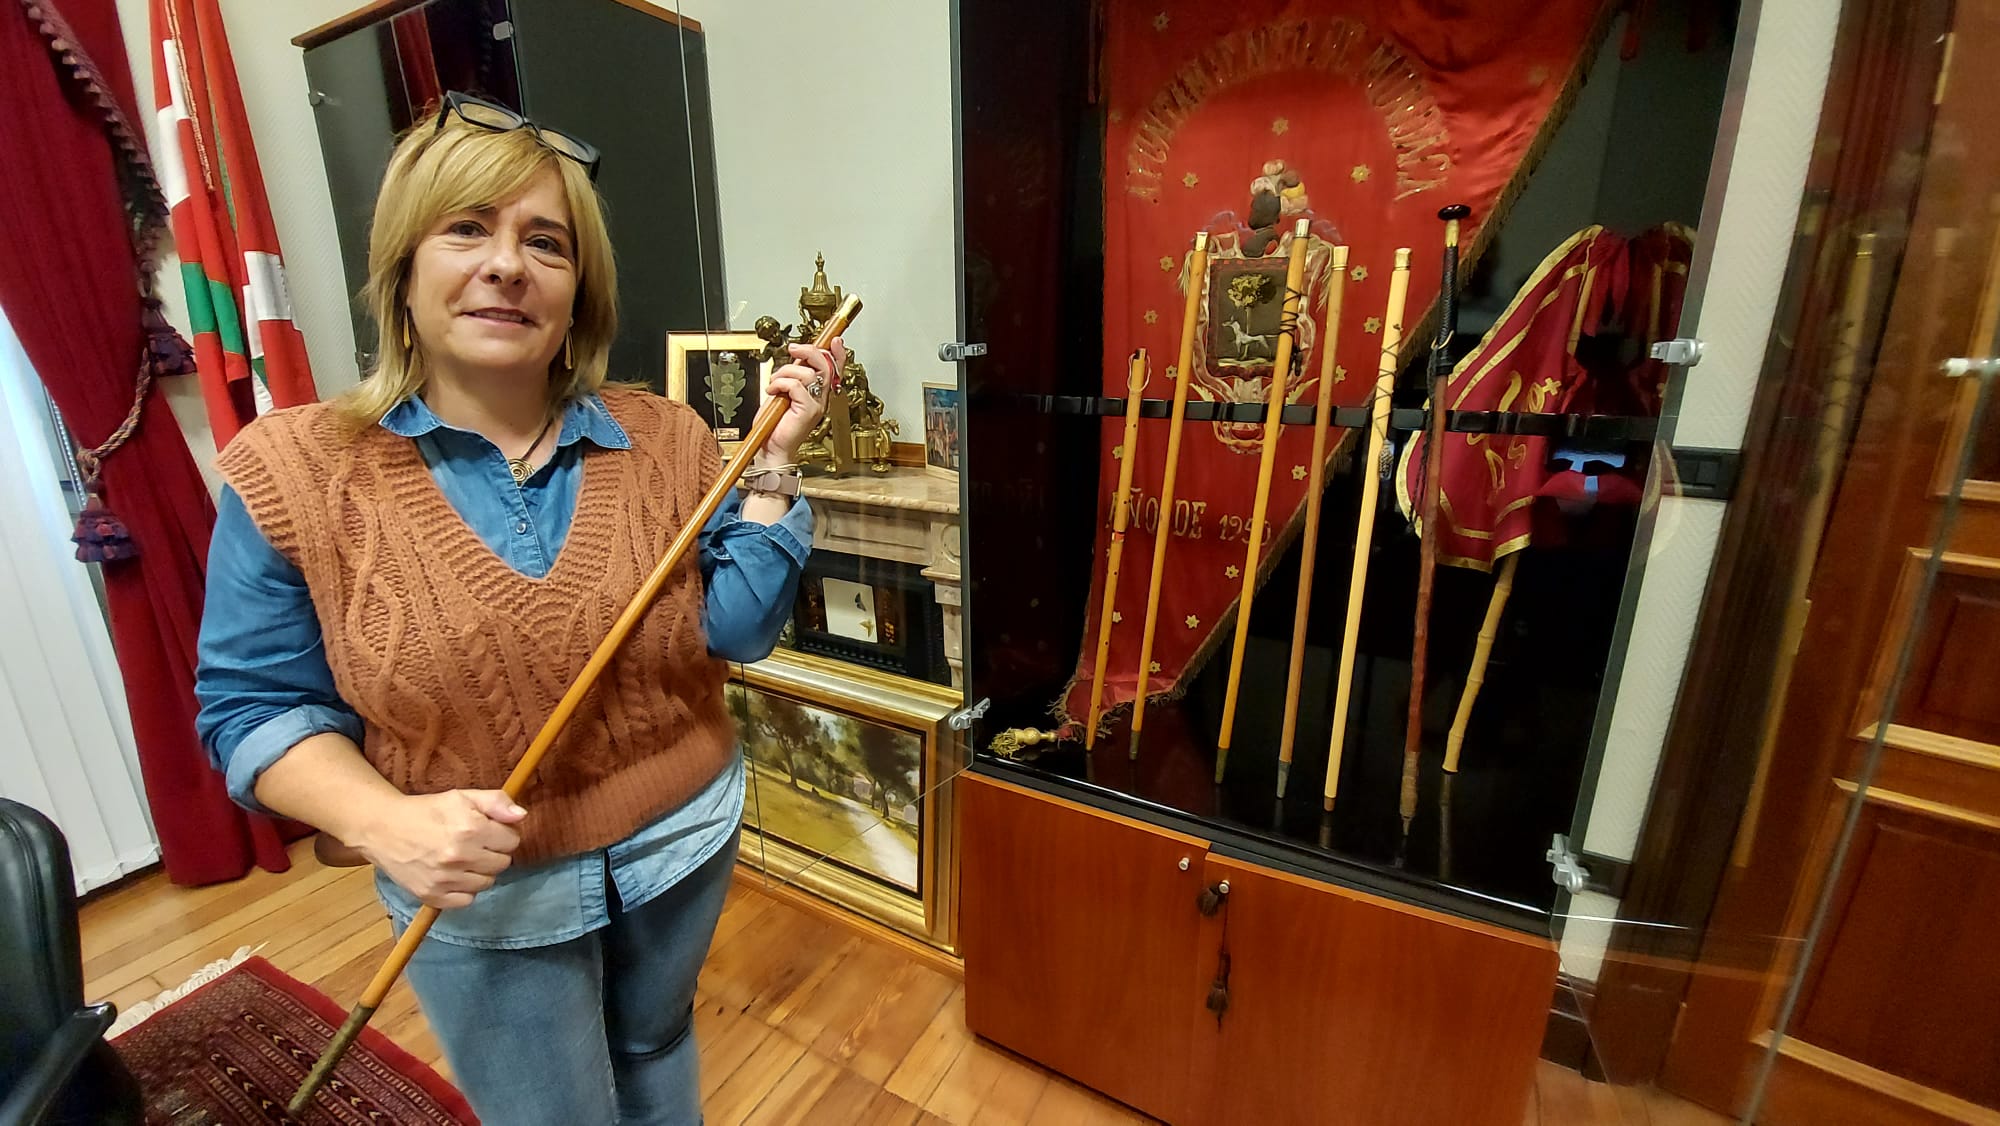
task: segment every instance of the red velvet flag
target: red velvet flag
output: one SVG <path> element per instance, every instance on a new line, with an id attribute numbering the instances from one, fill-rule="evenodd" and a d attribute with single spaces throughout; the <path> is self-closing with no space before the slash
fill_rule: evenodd
<path id="1" fill-rule="evenodd" d="M 1473 210 L 1463 235 L 1468 263 L 1477 259 L 1491 214 L 1506 207 L 1582 75 L 1601 24 L 1601 0 L 1513 0 L 1445 10 L 1413 0 L 1263 0 L 1233 5 L 1107 0 L 1105 8 L 1106 220 L 1103 393 L 1122 396 L 1128 355 L 1141 346 L 1157 358 L 1152 398 L 1169 395 L 1192 236 L 1209 230 L 1213 249 L 1193 368 L 1191 399 L 1261 403 L 1267 395 L 1289 233 L 1299 218 L 1310 224 L 1305 316 L 1288 396 L 1294 402 L 1316 402 L 1327 281 L 1326 250 L 1339 241 L 1352 247 L 1332 398 L 1338 406 L 1360 405 L 1371 392 L 1394 249 L 1414 249 L 1403 355 L 1422 348 L 1425 313 L 1438 295 L 1442 205 L 1464 202 Z M 1156 497 L 1164 470 L 1165 425 L 1148 423 L 1141 429 L 1127 560 L 1151 560 L 1154 535 L 1171 530 L 1148 693 L 1176 693 L 1224 638 L 1241 586 L 1263 427 L 1222 423 L 1188 423 L 1173 512 L 1160 512 Z M 1300 516 L 1309 472 L 1310 427 L 1281 435 L 1260 573 L 1282 552 Z M 1119 588 L 1104 695 L 1106 711 L 1133 701 L 1148 582 L 1129 569 Z M 1118 420 L 1107 420 L 1101 447 L 1098 556 L 1105 553 L 1122 433 Z M 1094 653 L 1087 646 L 1059 713 L 1083 717 Z M 1084 637 L 1095 640 L 1100 597 L 1093 591 Z"/>
<path id="2" fill-rule="evenodd" d="M 1477 346 L 1460 360 L 1445 382 L 1444 397 L 1451 410 L 1643 416 L 1659 414 L 1670 368 L 1646 355 L 1651 344 L 1672 335 L 1678 324 L 1693 245 L 1693 232 L 1672 222 L 1628 240 L 1595 225 L 1573 235 L 1546 257 Z M 1586 472 L 1555 457 L 1553 440 L 1535 436 L 1454 433 L 1446 435 L 1439 497 L 1438 560 L 1447 564 L 1488 571 L 1501 558 L 1526 546 L 1537 530 L 1562 525 L 1536 522 L 1535 503 L 1545 496 L 1583 507 L 1601 503 L 1630 507 L 1640 502 L 1643 473 L 1620 457 L 1613 472 Z M 1406 446 L 1397 476 L 1398 499 L 1405 514 L 1415 512 L 1427 437 L 1421 435 Z M 1578 340 L 1606 329 L 1625 337 L 1637 358 L 1627 367 L 1614 355 L 1586 361 L 1578 355 Z"/>
<path id="3" fill-rule="evenodd" d="M 1545 258 L 1476 348 L 1461 360 L 1444 384 L 1444 398 L 1450 410 L 1558 413 L 1593 384 L 1575 354 L 1580 334 L 1599 325 L 1624 258 L 1625 241 L 1598 225 L 1572 235 Z M 1536 493 L 1549 476 L 1549 438 L 1518 435 L 1447 433 L 1439 497 L 1438 562 L 1487 570 L 1502 556 L 1527 545 Z M 1399 505 L 1409 514 L 1421 481 L 1425 435 L 1407 444 L 1396 479 Z M 1419 526 L 1419 535 L 1430 536 L 1434 530 Z"/>

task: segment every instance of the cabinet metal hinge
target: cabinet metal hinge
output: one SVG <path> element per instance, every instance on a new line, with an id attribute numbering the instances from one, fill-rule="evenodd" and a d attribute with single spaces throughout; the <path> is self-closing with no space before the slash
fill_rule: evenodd
<path id="1" fill-rule="evenodd" d="M 960 731 L 968 730 L 975 721 L 984 717 L 990 706 L 990 699 L 983 697 L 975 703 L 949 713 L 946 718 L 947 726 L 953 730 Z"/>
<path id="2" fill-rule="evenodd" d="M 512 38 L 515 30 L 512 21 L 508 20 L 496 21 L 491 30 L 492 38 L 496 41 L 506 41 Z"/>
<path id="3" fill-rule="evenodd" d="M 982 342 L 949 342 L 939 345 L 939 359 L 944 362 L 957 362 L 968 358 L 983 356 L 987 354 L 987 345 Z"/>
<path id="4" fill-rule="evenodd" d="M 1653 343 L 1649 350 L 1649 357 L 1674 365 L 1692 367 L 1699 363 L 1705 350 L 1705 343 L 1695 338 L 1681 337 Z"/>
<path id="5" fill-rule="evenodd" d="M 1552 867 L 1552 880 L 1558 886 L 1573 894 L 1583 891 L 1589 879 L 1588 871 L 1564 834 L 1555 834 L 1552 839 L 1552 846 L 1544 855 Z"/>

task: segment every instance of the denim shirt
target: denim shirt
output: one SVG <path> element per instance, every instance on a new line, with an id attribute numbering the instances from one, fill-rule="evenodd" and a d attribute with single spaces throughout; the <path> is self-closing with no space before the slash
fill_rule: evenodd
<path id="1" fill-rule="evenodd" d="M 236 802 L 260 810 L 253 791 L 261 773 L 299 742 L 315 734 L 337 731 L 360 743 L 364 724 L 337 693 L 308 588 L 300 572 L 263 537 L 234 491 L 224 489 L 212 538 L 196 685 L 199 734 Z M 627 911 L 662 893 L 730 842 L 743 812 L 744 772 L 739 755 L 721 775 L 685 802 L 607 849 L 508 870 L 468 907 L 443 913 L 431 934 L 450 943 L 487 948 L 522 948 L 568 941 L 608 921 L 607 876 Z M 526 483 L 515 485 L 503 453 L 482 435 L 445 425 L 419 397 L 403 401 L 381 419 L 383 428 L 414 441 L 439 488 L 469 527 L 508 565 L 533 578 L 546 576 L 564 542 L 574 513 L 585 457 L 630 449 L 630 440 L 597 396 L 571 401 L 562 415 L 555 453 Z M 703 530 L 699 551 L 706 598 L 701 622 L 712 655 L 745 663 L 767 657 L 789 615 L 814 528 L 810 507 L 800 501 L 771 526 L 742 521 L 740 495 L 733 495 Z M 377 891 L 401 925 L 407 925 L 420 902 L 378 871 Z"/>

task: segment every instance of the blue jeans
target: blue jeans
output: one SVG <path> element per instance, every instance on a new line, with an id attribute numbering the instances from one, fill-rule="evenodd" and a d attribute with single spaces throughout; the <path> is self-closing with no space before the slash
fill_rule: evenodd
<path id="1" fill-rule="evenodd" d="M 436 1035 L 458 1083 L 485 1126 L 572 1124 L 579 1126 L 695 1126 L 702 1122 L 692 1012 L 696 983 L 728 891 L 737 848 L 733 842 L 658 897 L 627 913 L 614 902 L 608 926 L 555 946 L 493 951 L 430 940 L 420 945 L 405 972 Z"/>

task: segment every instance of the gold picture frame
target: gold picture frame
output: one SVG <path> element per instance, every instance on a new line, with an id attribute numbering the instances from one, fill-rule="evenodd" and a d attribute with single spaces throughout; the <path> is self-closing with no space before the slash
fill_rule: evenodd
<path id="1" fill-rule="evenodd" d="M 959 690 L 804 653 L 780 650 L 772 658 L 735 669 L 726 688 L 745 751 L 748 777 L 740 860 L 776 882 L 796 886 L 933 946 L 955 952 L 953 895 L 957 882 L 954 781 L 964 763 L 962 740 L 945 721 L 964 699 Z M 874 772 L 861 778 L 852 764 L 863 739 L 873 740 L 872 754 L 902 763 L 888 772 L 915 774 L 907 787 L 891 777 L 885 786 Z M 906 850 L 914 850 L 914 872 L 896 870 Z"/>
<path id="2" fill-rule="evenodd" d="M 763 399 L 774 366 L 760 355 L 767 343 L 753 332 L 680 332 L 667 334 L 666 398 L 691 405 L 714 432 L 726 458 L 740 446 Z"/>

